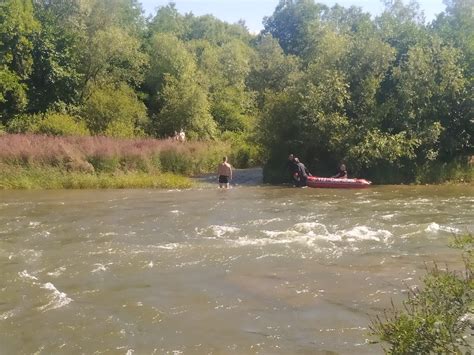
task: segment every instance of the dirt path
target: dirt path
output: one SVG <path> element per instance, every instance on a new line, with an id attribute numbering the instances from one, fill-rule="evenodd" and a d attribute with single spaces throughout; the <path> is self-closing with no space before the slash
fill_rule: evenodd
<path id="1" fill-rule="evenodd" d="M 231 181 L 231 185 L 246 185 L 250 186 L 255 185 L 259 185 L 263 183 L 263 172 L 262 168 L 250 168 L 248 169 L 237 169 L 233 170 L 233 180 Z M 204 183 L 217 184 L 217 174 L 207 174 L 195 177 L 193 178 L 199 182 Z"/>

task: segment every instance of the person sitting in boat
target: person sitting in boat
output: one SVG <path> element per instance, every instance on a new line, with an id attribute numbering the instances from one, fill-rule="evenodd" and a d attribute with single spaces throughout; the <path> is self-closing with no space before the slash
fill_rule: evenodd
<path id="1" fill-rule="evenodd" d="M 339 167 L 339 170 L 337 174 L 333 176 L 331 176 L 331 178 L 335 178 L 346 179 L 348 178 L 347 170 L 345 164 L 341 164 Z"/>
<path id="2" fill-rule="evenodd" d="M 297 172 L 299 180 L 297 186 L 302 187 L 303 187 L 307 186 L 307 182 L 308 176 L 311 176 L 311 174 L 303 163 L 299 161 L 299 158 L 295 157 L 294 160 L 297 166 L 298 170 Z"/>

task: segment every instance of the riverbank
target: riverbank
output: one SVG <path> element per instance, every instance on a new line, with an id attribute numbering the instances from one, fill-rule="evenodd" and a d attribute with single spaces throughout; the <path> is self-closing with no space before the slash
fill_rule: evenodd
<path id="1" fill-rule="evenodd" d="M 2 135 L 0 139 L 0 189 L 61 189 L 112 188 L 189 188 L 194 184 L 190 177 L 199 174 L 208 173 L 215 170 L 215 166 L 222 156 L 227 154 L 229 149 L 226 144 L 215 142 L 189 142 L 184 143 L 167 140 L 145 139 L 122 140 L 103 137 L 56 137 L 41 135 Z"/>
<path id="2" fill-rule="evenodd" d="M 55 168 L 30 168 L 26 169 L 18 168 L 3 169 L 0 173 L 0 190 L 19 189 L 96 189 L 114 189 L 137 188 L 152 188 L 181 189 L 193 187 L 193 183 L 190 178 L 170 173 L 160 173 L 154 174 L 142 172 L 91 173 L 79 172 L 70 172 Z"/>

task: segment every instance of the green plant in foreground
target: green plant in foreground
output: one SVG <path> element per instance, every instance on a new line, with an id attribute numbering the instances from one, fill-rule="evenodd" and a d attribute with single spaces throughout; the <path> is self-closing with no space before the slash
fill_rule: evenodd
<path id="1" fill-rule="evenodd" d="M 468 353 L 471 346 L 466 337 L 466 330 L 469 325 L 469 315 L 474 311 L 474 299 L 472 271 L 472 248 L 474 244 L 472 235 L 456 238 L 453 247 L 462 248 L 466 267 L 464 272 L 457 272 L 439 269 L 437 265 L 429 269 L 422 281 L 424 285 L 422 289 L 410 289 L 407 300 L 403 303 L 403 309 L 399 310 L 392 304 L 392 309 L 384 311 L 384 317 L 377 316 L 370 325 L 371 334 L 380 340 L 375 342 L 389 343 L 390 347 L 384 349 L 386 353 L 395 354 L 460 353 Z"/>

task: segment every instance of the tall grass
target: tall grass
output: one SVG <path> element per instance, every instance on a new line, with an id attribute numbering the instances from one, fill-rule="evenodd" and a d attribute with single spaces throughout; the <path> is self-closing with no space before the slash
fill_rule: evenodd
<path id="1" fill-rule="evenodd" d="M 190 181 L 181 180 L 170 173 L 189 176 L 214 171 L 221 158 L 228 153 L 229 148 L 225 144 L 213 142 L 191 142 L 183 143 L 166 140 L 144 139 L 117 139 L 106 137 L 72 137 L 23 134 L 0 134 L 0 188 L 79 188 L 126 187 L 189 187 Z"/>
<path id="2" fill-rule="evenodd" d="M 159 172 L 176 172 L 189 175 L 213 171 L 223 155 L 228 154 L 228 145 L 212 142 L 200 142 L 180 143 L 168 140 L 144 139 L 136 139 L 124 140 L 98 136 L 90 137 L 66 137 L 24 134 L 9 134 L 0 136 L 0 163 L 28 167 L 60 167 L 70 170 L 86 170 L 100 172 L 128 171 Z"/>
<path id="3" fill-rule="evenodd" d="M 0 190 L 5 189 L 87 189 L 110 188 L 114 189 L 131 188 L 163 188 L 182 189 L 191 187 L 192 183 L 189 178 L 169 173 L 153 174 L 138 172 L 121 173 L 117 174 L 103 173 L 94 174 L 81 172 L 69 172 L 55 168 L 5 168 L 0 171 Z"/>

